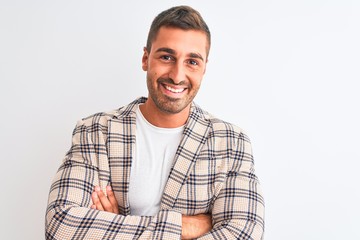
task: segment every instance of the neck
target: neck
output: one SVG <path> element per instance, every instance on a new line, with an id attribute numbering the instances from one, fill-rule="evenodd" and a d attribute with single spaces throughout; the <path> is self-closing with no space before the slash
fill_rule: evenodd
<path id="1" fill-rule="evenodd" d="M 140 105 L 140 110 L 143 115 L 148 122 L 155 126 L 163 128 L 176 128 L 185 125 L 186 122 L 189 116 L 190 110 L 190 105 L 180 112 L 178 113 L 170 113 L 164 112 L 157 108 L 153 102 L 148 99 L 144 104 Z"/>

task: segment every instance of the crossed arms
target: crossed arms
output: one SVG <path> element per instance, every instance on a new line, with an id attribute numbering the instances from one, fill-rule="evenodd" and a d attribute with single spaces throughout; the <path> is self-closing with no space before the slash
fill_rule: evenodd
<path id="1" fill-rule="evenodd" d="M 197 214 L 199 215 L 192 216 L 182 215 L 182 226 L 181 239 L 192 239 L 197 238 L 206 233 L 210 231 L 212 227 L 211 216 L 208 214 Z M 93 204 L 91 208 L 116 214 L 120 214 L 118 205 L 114 194 L 110 186 L 106 186 L 106 195 L 101 191 L 100 187 L 96 186 L 92 194 L 92 198 Z"/>
<path id="2" fill-rule="evenodd" d="M 127 175 L 128 171 L 114 170 L 118 167 L 122 169 L 128 165 L 121 165 L 124 161 L 114 161 L 108 146 L 106 138 L 109 134 L 103 130 L 109 128 L 100 123 L 93 124 L 93 118 L 86 123 L 80 122 L 74 131 L 72 147 L 66 156 L 55 177 L 50 190 L 48 207 L 46 214 L 46 239 L 177 239 L 198 236 L 202 236 L 198 239 L 261 239 L 263 234 L 263 201 L 259 188 L 257 179 L 254 174 L 250 143 L 245 135 L 235 133 L 227 134 L 236 136 L 232 149 L 221 151 L 221 155 L 228 154 L 224 159 L 217 157 L 210 162 L 206 159 L 198 159 L 194 171 L 194 175 L 190 175 L 177 198 L 175 205 L 163 205 L 158 213 L 154 216 L 131 216 L 124 195 L 128 183 L 117 175 Z M 99 186 L 102 192 L 106 192 L 106 187 L 110 182 L 117 201 L 107 198 L 111 206 L 110 210 L 106 202 L 100 201 L 102 193 L 97 193 L 101 206 L 92 202 L 94 186 Z M 225 164 L 226 169 L 218 173 L 203 174 L 203 169 L 217 167 L 215 160 Z M 190 227 L 196 228 L 199 232 L 192 231 Z M 201 219 L 185 215 L 195 215 Z M 212 224 L 210 228 L 208 224 L 210 218 Z M 202 227 L 197 227 L 198 222 Z"/>

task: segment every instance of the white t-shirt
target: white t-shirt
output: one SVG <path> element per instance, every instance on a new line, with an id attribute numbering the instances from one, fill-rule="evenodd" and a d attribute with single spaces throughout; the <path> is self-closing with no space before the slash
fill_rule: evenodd
<path id="1" fill-rule="evenodd" d="M 148 122 L 141 113 L 140 108 L 138 108 L 136 114 L 136 153 L 133 159 L 131 169 L 129 191 L 129 197 L 131 212 L 132 215 L 147 216 L 152 216 L 158 213 L 160 206 L 161 197 L 171 169 L 177 148 L 181 140 L 184 126 L 176 128 L 160 128 L 153 125 Z"/>

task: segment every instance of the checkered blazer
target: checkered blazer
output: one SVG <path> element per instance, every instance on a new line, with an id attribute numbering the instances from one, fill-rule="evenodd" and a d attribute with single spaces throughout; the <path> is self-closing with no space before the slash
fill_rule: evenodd
<path id="1" fill-rule="evenodd" d="M 131 164 L 136 145 L 136 110 L 139 104 L 145 102 L 147 98 L 140 98 L 130 104 L 115 111 L 95 114 L 78 122 L 73 134 L 72 144 L 52 182 L 46 214 L 46 239 L 181 239 L 182 214 L 191 215 L 203 213 L 212 213 L 213 230 L 198 239 L 262 239 L 264 226 L 264 202 L 260 192 L 259 182 L 255 175 L 251 147 L 248 137 L 238 128 L 211 116 L 192 103 L 191 112 L 183 133 L 183 137 L 177 149 L 172 168 L 162 196 L 160 211 L 154 216 L 131 216 L 128 194 Z M 119 205 L 120 215 L 91 209 L 92 202 L 91 195 L 95 185 L 99 185 L 105 192 L 105 187 L 111 184 Z"/>

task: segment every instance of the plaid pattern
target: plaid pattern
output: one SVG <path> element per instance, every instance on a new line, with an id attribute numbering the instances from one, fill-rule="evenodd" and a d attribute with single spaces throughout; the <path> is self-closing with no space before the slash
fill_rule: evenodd
<path id="1" fill-rule="evenodd" d="M 198 239 L 262 239 L 264 226 L 264 203 L 257 178 L 254 174 L 254 168 L 250 142 L 247 136 L 238 128 L 230 124 L 214 118 L 192 103 L 190 116 L 184 130 L 182 139 L 175 156 L 174 163 L 164 190 L 159 213 L 152 217 L 131 215 L 128 195 L 131 160 L 135 151 L 136 137 L 135 112 L 139 103 L 145 102 L 147 98 L 140 98 L 128 105 L 112 112 L 95 114 L 78 122 L 73 134 L 72 145 L 56 175 L 51 186 L 46 214 L 46 239 L 181 239 L 181 214 L 192 215 L 202 213 L 211 213 L 213 220 L 213 230 Z M 91 209 L 91 194 L 95 185 L 99 185 L 104 190 L 109 183 L 112 187 L 119 205 L 120 215 Z"/>

